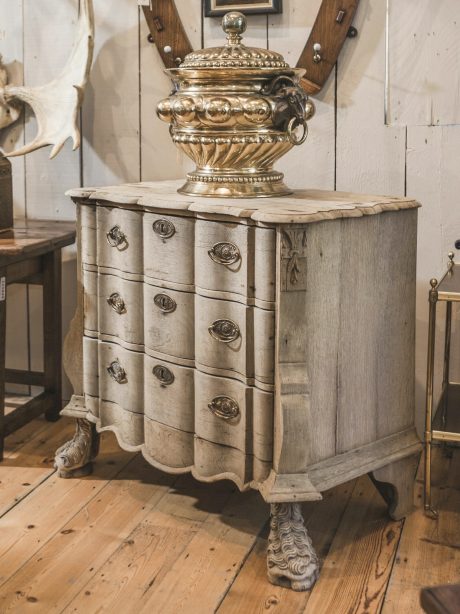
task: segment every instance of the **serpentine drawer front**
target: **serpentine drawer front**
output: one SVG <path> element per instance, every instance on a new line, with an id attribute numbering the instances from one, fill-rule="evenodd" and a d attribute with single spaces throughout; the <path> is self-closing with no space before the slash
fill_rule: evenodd
<path id="1" fill-rule="evenodd" d="M 267 502 L 273 503 L 268 564 L 270 580 L 299 589 L 309 588 L 317 575 L 316 558 L 302 523 L 299 502 L 317 500 L 325 490 L 367 472 L 386 484 L 383 490 L 394 518 L 403 516 L 412 501 L 409 488 L 421 447 L 413 426 L 414 406 L 415 272 L 417 203 L 409 199 L 303 190 L 284 198 L 221 200 L 178 195 L 175 181 L 72 191 L 78 206 L 80 241 L 81 313 L 74 319 L 72 339 L 83 340 L 68 353 L 67 369 L 76 392 L 62 413 L 79 418 L 76 437 L 56 455 L 59 475 L 88 473 L 98 445 L 95 427 L 114 431 L 122 448 L 141 451 L 152 465 L 173 473 L 191 471 L 196 478 L 206 481 L 231 478 L 240 489 L 257 488 Z M 294 545 L 287 560 L 278 546 L 284 538 Z"/>

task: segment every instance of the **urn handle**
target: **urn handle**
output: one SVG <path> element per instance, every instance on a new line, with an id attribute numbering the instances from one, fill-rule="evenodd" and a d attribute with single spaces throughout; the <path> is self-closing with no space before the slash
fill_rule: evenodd
<path id="1" fill-rule="evenodd" d="M 229 420 L 234 419 L 238 417 L 240 413 L 239 405 L 234 399 L 228 396 L 217 396 L 208 404 L 208 408 L 215 416 L 224 420 Z"/>
<path id="2" fill-rule="evenodd" d="M 271 96 L 274 101 L 273 114 L 273 121 L 276 127 L 287 132 L 289 140 L 293 145 L 301 145 L 306 139 L 308 134 L 307 121 L 314 115 L 315 109 L 314 105 L 309 99 L 307 95 L 297 82 L 287 76 L 281 75 L 274 79 L 262 89 L 261 93 L 268 96 Z M 303 131 L 298 136 L 296 130 L 299 126 Z"/>
<path id="3" fill-rule="evenodd" d="M 306 120 L 304 119 L 299 120 L 297 117 L 292 117 L 288 125 L 287 130 L 289 141 L 294 145 L 300 145 L 304 143 L 308 135 L 308 128 Z M 297 136 L 296 130 L 299 126 L 302 128 L 302 132 L 300 136 Z"/>

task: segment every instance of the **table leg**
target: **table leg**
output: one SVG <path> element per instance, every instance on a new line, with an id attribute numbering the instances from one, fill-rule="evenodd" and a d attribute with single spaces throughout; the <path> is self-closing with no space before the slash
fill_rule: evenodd
<path id="1" fill-rule="evenodd" d="M 61 288 L 61 250 L 59 249 L 44 255 L 43 308 L 44 352 L 44 391 L 54 395 L 54 403 L 52 408 L 45 413 L 46 419 L 50 421 L 55 421 L 59 419 L 59 413 L 62 408 L 62 311 Z"/>
<path id="2" fill-rule="evenodd" d="M 318 559 L 304 524 L 300 503 L 272 503 L 271 508 L 271 513 L 269 542 L 267 556 L 267 566 L 268 578 L 271 583 L 299 591 L 309 590 L 317 580 L 319 572 L 319 566 Z"/>
<path id="3" fill-rule="evenodd" d="M 426 515 L 436 519 L 437 513 L 432 506 L 431 481 L 431 463 L 432 441 L 433 392 L 434 376 L 435 343 L 436 331 L 436 311 L 438 295 L 436 288 L 437 286 L 437 279 L 430 280 L 431 289 L 429 293 L 428 351 L 427 356 L 426 406 L 425 425 L 425 466 L 424 489 L 424 507 Z"/>
<path id="4" fill-rule="evenodd" d="M 57 469 L 59 477 L 65 478 L 80 477 L 91 474 L 93 466 L 92 462 L 96 457 L 99 450 L 99 441 L 100 437 L 94 424 L 85 419 L 76 419 L 76 431 L 73 438 L 58 449 L 55 456 L 55 468 Z"/>
<path id="5" fill-rule="evenodd" d="M 0 269 L 0 460 L 3 460 L 4 444 L 5 422 L 5 356 L 6 334 L 6 270 L 1 268 Z"/>

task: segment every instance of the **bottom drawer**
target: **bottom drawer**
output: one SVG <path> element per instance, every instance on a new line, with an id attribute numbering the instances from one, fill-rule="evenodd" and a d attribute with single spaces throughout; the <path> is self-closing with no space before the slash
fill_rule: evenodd
<path id="1" fill-rule="evenodd" d="M 196 477 L 208 480 L 231 476 L 241 489 L 253 480 L 261 481 L 267 477 L 271 466 L 273 446 L 273 394 L 246 385 L 234 379 L 214 376 L 186 367 L 155 359 L 142 353 L 128 350 L 114 343 L 84 338 L 84 382 L 87 410 L 97 418 L 100 427 L 114 430 L 123 446 L 129 449 L 142 449 L 147 459 L 158 467 L 175 472 L 192 470 Z"/>
<path id="2" fill-rule="evenodd" d="M 213 376 L 197 371 L 195 375 L 195 434 L 202 439 L 234 448 L 263 460 L 272 460 L 273 436 L 273 393 L 264 392 L 254 387 L 249 387 L 236 380 Z"/>

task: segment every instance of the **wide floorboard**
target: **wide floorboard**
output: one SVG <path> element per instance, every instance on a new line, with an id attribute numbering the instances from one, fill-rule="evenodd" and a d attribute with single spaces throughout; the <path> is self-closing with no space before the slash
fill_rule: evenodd
<path id="1" fill-rule="evenodd" d="M 100 454 L 93 475 L 82 479 L 59 480 L 53 468 L 53 451 L 73 434 L 71 419 L 49 424 L 39 418 L 7 438 L 5 459 L 0 465 L 0 613 L 106 613 L 125 614 L 210 613 L 351 614 L 415 614 L 422 612 L 418 600 L 421 587 L 460 581 L 460 448 L 453 449 L 450 458 L 436 449 L 434 500 L 440 516 L 436 521 L 426 518 L 422 511 L 422 472 L 417 477 L 414 512 L 404 521 L 389 520 L 383 500 L 366 476 L 329 491 L 321 502 L 303 505 L 306 523 L 322 562 L 321 578 L 310 593 L 298 593 L 268 584 L 265 573 L 265 555 L 268 531 L 268 507 L 256 492 L 240 494 L 232 483 L 200 484 L 188 475 L 170 476 L 150 467 L 140 456 L 120 450 L 112 433 L 103 433 Z"/>

